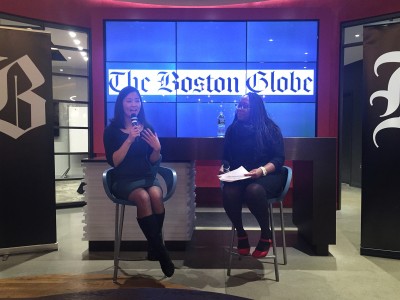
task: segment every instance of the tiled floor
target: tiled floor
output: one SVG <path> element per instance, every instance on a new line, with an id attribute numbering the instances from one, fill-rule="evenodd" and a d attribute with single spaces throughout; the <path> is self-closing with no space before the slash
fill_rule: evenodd
<path id="1" fill-rule="evenodd" d="M 204 224 L 195 231 L 193 238 L 186 251 L 171 253 L 177 269 L 174 276 L 169 279 L 164 279 L 157 262 L 142 261 L 121 263 L 126 275 L 149 277 L 196 289 L 240 296 L 255 299 L 398 299 L 400 292 L 400 260 L 387 259 L 363 256 L 359 255 L 360 231 L 360 189 L 342 185 L 342 210 L 337 212 L 337 244 L 330 247 L 330 256 L 324 257 L 313 256 L 302 251 L 297 246 L 288 248 L 288 266 L 280 265 L 280 283 L 273 280 L 273 265 L 269 263 L 264 264 L 251 258 L 235 262 L 231 277 L 226 275 L 227 247 L 229 236 L 228 232 L 220 229 L 208 230 Z M 88 253 L 88 243 L 82 240 L 83 208 L 57 210 L 57 222 L 59 250 L 47 253 L 12 255 L 0 261 L 0 278 L 8 278 L 27 275 L 54 274 L 109 274 L 111 281 L 112 267 L 112 253 Z M 134 257 L 144 257 L 144 253 L 135 253 Z"/>

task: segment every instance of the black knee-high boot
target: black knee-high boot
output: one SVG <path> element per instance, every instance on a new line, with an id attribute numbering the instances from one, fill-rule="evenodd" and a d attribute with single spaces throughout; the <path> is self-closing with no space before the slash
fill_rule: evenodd
<path id="1" fill-rule="evenodd" d="M 138 223 L 144 234 L 149 244 L 155 251 L 157 256 L 160 263 L 161 268 L 163 272 L 167 277 L 171 277 L 174 273 L 174 265 L 171 260 L 169 256 L 168 252 L 163 242 L 158 223 L 155 215 L 151 215 L 146 217 L 138 219 Z"/>
<path id="2" fill-rule="evenodd" d="M 165 210 L 163 213 L 159 214 L 154 214 L 156 218 L 159 230 L 160 235 L 161 233 L 161 239 L 162 237 L 162 230 L 164 222 L 165 214 Z M 156 252 L 151 246 L 149 242 L 148 247 L 147 259 L 151 261 L 157 261 L 159 260 Z"/>

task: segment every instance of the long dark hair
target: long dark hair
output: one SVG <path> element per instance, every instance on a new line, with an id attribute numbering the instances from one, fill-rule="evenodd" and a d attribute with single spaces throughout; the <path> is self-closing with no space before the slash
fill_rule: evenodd
<path id="1" fill-rule="evenodd" d="M 250 92 L 246 94 L 248 96 L 250 109 L 249 114 L 249 118 L 248 122 L 254 127 L 256 136 L 256 141 L 257 149 L 261 150 L 267 146 L 267 143 L 271 143 L 274 144 L 281 135 L 281 131 L 277 124 L 270 118 L 265 108 L 263 100 L 259 94 Z M 237 114 L 235 114 L 234 123 L 238 121 L 237 118 Z"/>
<path id="2" fill-rule="evenodd" d="M 138 121 L 144 125 L 146 128 L 148 125 L 145 116 L 144 108 L 142 98 L 140 92 L 135 88 L 131 86 L 127 86 L 121 90 L 117 98 L 115 105 L 114 114 L 114 118 L 110 120 L 112 126 L 114 126 L 118 128 L 125 128 L 125 123 L 123 105 L 123 101 L 126 97 L 129 94 L 133 92 L 138 94 L 141 104 L 141 108 L 137 117 L 138 117 Z"/>

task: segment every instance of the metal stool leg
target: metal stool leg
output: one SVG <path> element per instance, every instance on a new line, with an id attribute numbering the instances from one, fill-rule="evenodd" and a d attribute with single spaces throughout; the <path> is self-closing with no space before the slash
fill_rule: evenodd
<path id="1" fill-rule="evenodd" d="M 282 242 L 283 251 L 284 265 L 288 264 L 287 263 L 287 257 L 286 246 L 285 229 L 283 215 L 283 205 L 281 201 L 280 203 L 280 218 L 281 224 Z"/>
<path id="2" fill-rule="evenodd" d="M 119 207 L 120 205 L 116 204 L 115 226 L 115 231 L 114 252 L 114 269 L 113 282 L 117 284 L 117 278 L 119 266 L 120 252 L 120 247 L 122 236 L 123 225 L 124 217 L 125 205 L 121 205 L 121 208 Z"/>
<path id="3" fill-rule="evenodd" d="M 273 208 L 271 202 L 269 205 L 269 212 L 270 224 L 272 235 L 273 256 L 275 273 L 275 277 L 277 282 L 279 282 L 279 276 L 278 263 L 276 245 L 276 238 L 274 221 L 273 216 Z"/>
<path id="4" fill-rule="evenodd" d="M 229 258 L 227 272 L 227 276 L 230 276 L 231 274 L 231 267 L 233 251 L 233 247 L 235 235 L 235 229 L 233 225 L 232 224 L 231 235 L 231 241 L 229 249 Z"/>

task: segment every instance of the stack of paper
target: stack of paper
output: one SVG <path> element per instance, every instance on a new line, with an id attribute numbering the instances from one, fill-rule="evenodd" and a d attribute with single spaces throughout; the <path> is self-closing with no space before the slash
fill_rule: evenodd
<path id="1" fill-rule="evenodd" d="M 235 181 L 242 180 L 250 178 L 251 177 L 247 176 L 244 175 L 250 173 L 242 166 L 238 168 L 229 172 L 219 175 L 218 176 L 221 181 L 228 182 L 233 182 Z"/>

